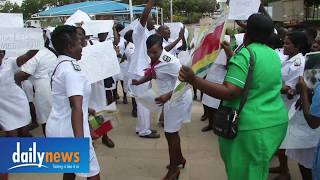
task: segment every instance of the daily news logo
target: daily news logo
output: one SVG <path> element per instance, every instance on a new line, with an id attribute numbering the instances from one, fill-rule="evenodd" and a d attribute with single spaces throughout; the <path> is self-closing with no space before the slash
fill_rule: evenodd
<path id="1" fill-rule="evenodd" d="M 0 159 L 0 173 L 28 172 L 59 173 L 89 173 L 89 138 L 0 138 L 0 146 L 3 153 Z"/>

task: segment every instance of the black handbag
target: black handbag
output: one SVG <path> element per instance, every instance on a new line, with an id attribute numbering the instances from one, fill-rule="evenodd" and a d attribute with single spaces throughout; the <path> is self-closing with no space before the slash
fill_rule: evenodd
<path id="1" fill-rule="evenodd" d="M 248 47 L 247 49 L 250 54 L 250 59 L 248 73 L 245 84 L 242 96 L 240 103 L 239 109 L 235 109 L 223 106 L 222 107 L 222 103 L 213 117 L 213 130 L 215 134 L 221 137 L 228 139 L 234 139 L 237 135 L 238 131 L 239 117 L 242 110 L 247 100 L 248 94 L 251 87 L 253 76 L 254 66 L 255 68 L 254 57 L 252 52 Z"/>

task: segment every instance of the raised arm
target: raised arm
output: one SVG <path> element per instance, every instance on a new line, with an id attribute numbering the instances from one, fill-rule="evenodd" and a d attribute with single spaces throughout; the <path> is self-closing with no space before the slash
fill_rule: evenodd
<path id="1" fill-rule="evenodd" d="M 144 9 L 144 10 L 140 19 L 140 22 L 143 27 L 145 27 L 148 19 L 148 17 L 151 11 L 155 4 L 155 0 L 148 0 L 148 2 Z"/>
<path id="2" fill-rule="evenodd" d="M 185 25 L 183 28 L 183 31 L 180 31 L 179 36 L 181 37 L 182 41 L 182 46 L 179 47 L 178 50 L 185 51 L 187 50 L 187 42 L 184 35 L 185 31 Z"/>
<path id="3" fill-rule="evenodd" d="M 182 39 L 183 43 L 183 44 L 180 48 L 179 46 L 179 50 L 184 50 L 184 52 L 187 48 L 186 41 L 184 35 L 185 27 L 183 28 L 181 28 L 179 35 L 179 37 L 172 43 L 164 48 L 167 52 L 171 51 Z"/>

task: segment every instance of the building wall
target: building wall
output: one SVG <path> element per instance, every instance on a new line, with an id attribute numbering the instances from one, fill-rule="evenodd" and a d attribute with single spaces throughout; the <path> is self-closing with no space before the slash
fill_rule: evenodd
<path id="1" fill-rule="evenodd" d="M 269 6 L 271 6 L 273 12 L 272 17 L 274 21 L 291 22 L 298 22 L 303 21 L 305 16 L 304 11 L 304 1 L 302 0 L 282 0 L 270 3 L 269 2 Z"/>

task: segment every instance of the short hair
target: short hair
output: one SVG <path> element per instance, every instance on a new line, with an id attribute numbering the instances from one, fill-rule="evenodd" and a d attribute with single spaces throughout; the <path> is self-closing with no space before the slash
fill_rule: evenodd
<path id="1" fill-rule="evenodd" d="M 127 41 L 132 42 L 132 38 L 133 30 L 130 30 L 126 32 L 124 36 L 124 39 Z"/>
<path id="2" fill-rule="evenodd" d="M 66 25 L 62 25 L 64 26 L 59 26 L 53 31 L 51 39 L 52 41 L 53 46 L 58 53 L 60 54 L 64 54 L 65 47 L 66 49 L 68 45 L 74 45 L 74 37 L 77 37 L 77 28 L 74 26 Z"/>
<path id="3" fill-rule="evenodd" d="M 149 37 L 146 42 L 147 46 L 147 49 L 149 49 L 153 47 L 153 46 L 157 44 L 158 45 L 162 48 L 163 40 L 163 39 L 160 35 L 156 34 L 154 34 L 150 36 Z"/>
<path id="4" fill-rule="evenodd" d="M 159 33 L 165 29 L 170 27 L 166 26 L 168 25 L 161 25 L 157 30 L 158 34 Z"/>
<path id="5" fill-rule="evenodd" d="M 77 27 L 77 29 L 81 30 L 84 36 L 86 36 L 86 31 L 81 27 Z"/>
<path id="6" fill-rule="evenodd" d="M 116 31 L 119 32 L 125 28 L 122 24 L 117 24 L 115 27 Z"/>
<path id="7" fill-rule="evenodd" d="M 4 50 L 0 50 L 0 53 L 3 53 L 5 56 L 6 52 L 5 50 Z"/>
<path id="8" fill-rule="evenodd" d="M 308 39 L 305 33 L 299 31 L 295 31 L 295 32 L 288 33 L 287 36 L 292 43 L 293 43 L 296 48 L 298 48 L 300 53 L 305 54 L 308 52 L 308 47 L 309 49 L 308 43 Z"/>
<path id="9" fill-rule="evenodd" d="M 254 42 L 257 42 L 265 44 L 267 43 L 270 36 L 274 31 L 274 27 L 273 23 L 271 19 L 261 14 L 257 13 L 250 16 L 247 22 L 247 31 L 246 33 L 249 38 Z"/>

